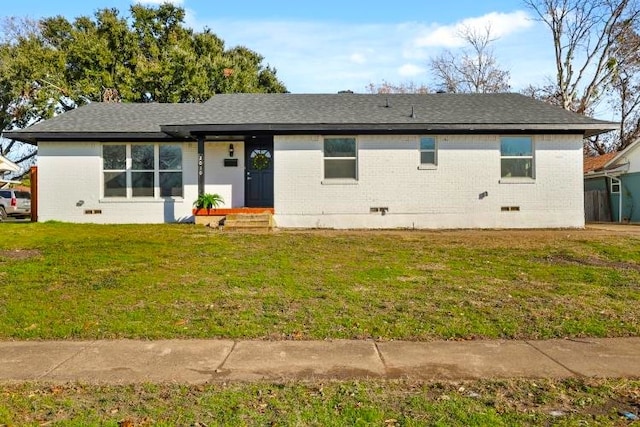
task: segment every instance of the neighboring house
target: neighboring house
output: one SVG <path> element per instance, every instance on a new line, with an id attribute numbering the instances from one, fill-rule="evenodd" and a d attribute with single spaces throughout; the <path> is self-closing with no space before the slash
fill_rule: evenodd
<path id="1" fill-rule="evenodd" d="M 637 140 L 621 152 L 609 153 L 595 157 L 585 158 L 584 167 L 585 212 L 587 221 L 640 222 L 640 140 Z"/>
<path id="2" fill-rule="evenodd" d="M 582 166 L 583 138 L 616 129 L 617 124 L 581 116 L 518 94 L 335 94 L 331 95 L 261 94 L 217 95 L 204 104 L 133 104 L 93 103 L 19 131 L 9 132 L 4 136 L 38 145 L 39 219 L 78 222 L 123 223 L 155 223 L 192 220 L 192 204 L 200 192 L 218 193 L 225 199 L 225 208 L 255 207 L 273 208 L 278 227 L 331 228 L 492 228 L 579 227 L 584 225 Z"/>
<path id="3" fill-rule="evenodd" d="M 2 174 L 6 172 L 16 172 L 20 170 L 19 166 L 14 163 L 5 157 L 1 155 L 0 156 L 0 174 Z"/>

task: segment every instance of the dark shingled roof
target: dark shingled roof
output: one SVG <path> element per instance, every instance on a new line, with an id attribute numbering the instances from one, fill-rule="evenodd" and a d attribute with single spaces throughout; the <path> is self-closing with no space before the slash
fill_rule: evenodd
<path id="1" fill-rule="evenodd" d="M 35 140 L 53 138 L 58 135 L 75 139 L 74 135 L 80 138 L 125 138 L 133 134 L 138 137 L 149 138 L 168 138 L 169 136 L 161 130 L 161 124 L 171 122 L 177 116 L 183 117 L 200 108 L 204 104 L 169 104 L 147 103 L 143 104 L 119 103 L 91 103 L 18 131 L 6 132 L 5 137 L 21 140 L 22 135 L 27 135 Z"/>
<path id="2" fill-rule="evenodd" d="M 6 137 L 31 142 L 46 139 L 108 139 L 121 138 L 174 139 L 190 138 L 196 134 L 240 135 L 254 133 L 354 133 L 485 132 L 496 131 L 577 133 L 590 135 L 616 129 L 616 123 L 598 120 L 572 113 L 522 95 L 506 93 L 502 94 L 234 94 L 216 95 L 204 104 L 131 104 L 93 103 L 22 130 L 7 132 Z"/>
<path id="3" fill-rule="evenodd" d="M 533 124 L 560 123 L 565 124 L 592 123 L 593 119 L 566 111 L 518 94 L 506 93 L 500 94 L 323 94 L 298 95 L 294 94 L 278 94 L 274 95 L 252 94 L 216 95 L 203 105 L 218 111 L 213 116 L 204 111 L 199 123 L 221 124 L 228 123 L 361 123 L 378 124 L 382 123 L 405 124 L 416 123 L 439 124 L 471 124 L 524 123 Z M 190 118 L 175 123 L 188 123 Z M 415 118 L 410 115 L 413 106 Z"/>

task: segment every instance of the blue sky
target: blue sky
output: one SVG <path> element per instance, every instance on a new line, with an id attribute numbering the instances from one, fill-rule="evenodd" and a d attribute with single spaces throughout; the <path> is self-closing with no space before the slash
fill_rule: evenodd
<path id="1" fill-rule="evenodd" d="M 481 28 L 491 24 L 492 34 L 499 37 L 494 44 L 495 54 L 502 67 L 510 71 L 512 88 L 516 92 L 529 84 L 544 84 L 554 73 L 552 44 L 548 30 L 538 22 L 519 0 L 451 0 L 446 2 L 433 0 L 370 1 L 330 0 L 316 1 L 294 0 L 246 0 L 242 1 L 200 0 L 173 0 L 187 11 L 187 25 L 199 31 L 208 26 L 226 42 L 227 47 L 243 45 L 263 54 L 265 63 L 278 69 L 278 75 L 290 91 L 296 93 L 331 93 L 347 89 L 364 93 L 368 84 L 411 82 L 430 84 L 428 61 L 444 49 L 458 49 L 462 44 L 456 35 L 462 25 Z M 92 15 L 96 10 L 113 6 L 126 15 L 133 0 L 93 0 L 75 1 L 23 0 L 7 2 L 2 7 L 3 16 L 28 16 L 34 18 L 62 15 L 70 19 L 80 15 Z M 142 3 L 152 4 L 160 1 L 147 0 Z"/>

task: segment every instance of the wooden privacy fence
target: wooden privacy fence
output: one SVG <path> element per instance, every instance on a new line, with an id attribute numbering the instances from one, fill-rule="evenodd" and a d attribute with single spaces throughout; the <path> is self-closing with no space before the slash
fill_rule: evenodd
<path id="1" fill-rule="evenodd" d="M 31 222 L 37 222 L 38 218 L 38 171 L 37 166 L 33 166 L 31 169 L 31 174 L 30 178 L 31 186 Z"/>
<path id="2" fill-rule="evenodd" d="M 611 222 L 611 214 L 609 206 L 609 197 L 606 190 L 591 190 L 585 191 L 584 198 L 585 222 Z"/>

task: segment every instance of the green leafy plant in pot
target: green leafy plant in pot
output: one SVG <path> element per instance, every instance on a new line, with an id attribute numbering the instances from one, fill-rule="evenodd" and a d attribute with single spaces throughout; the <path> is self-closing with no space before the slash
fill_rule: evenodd
<path id="1" fill-rule="evenodd" d="M 205 193 L 200 195 L 199 195 L 197 199 L 194 203 L 194 207 L 197 209 L 206 209 L 208 215 L 210 210 L 211 209 L 216 209 L 219 205 L 224 203 L 224 199 L 220 195 L 216 193 L 212 194 L 210 193 Z"/>

